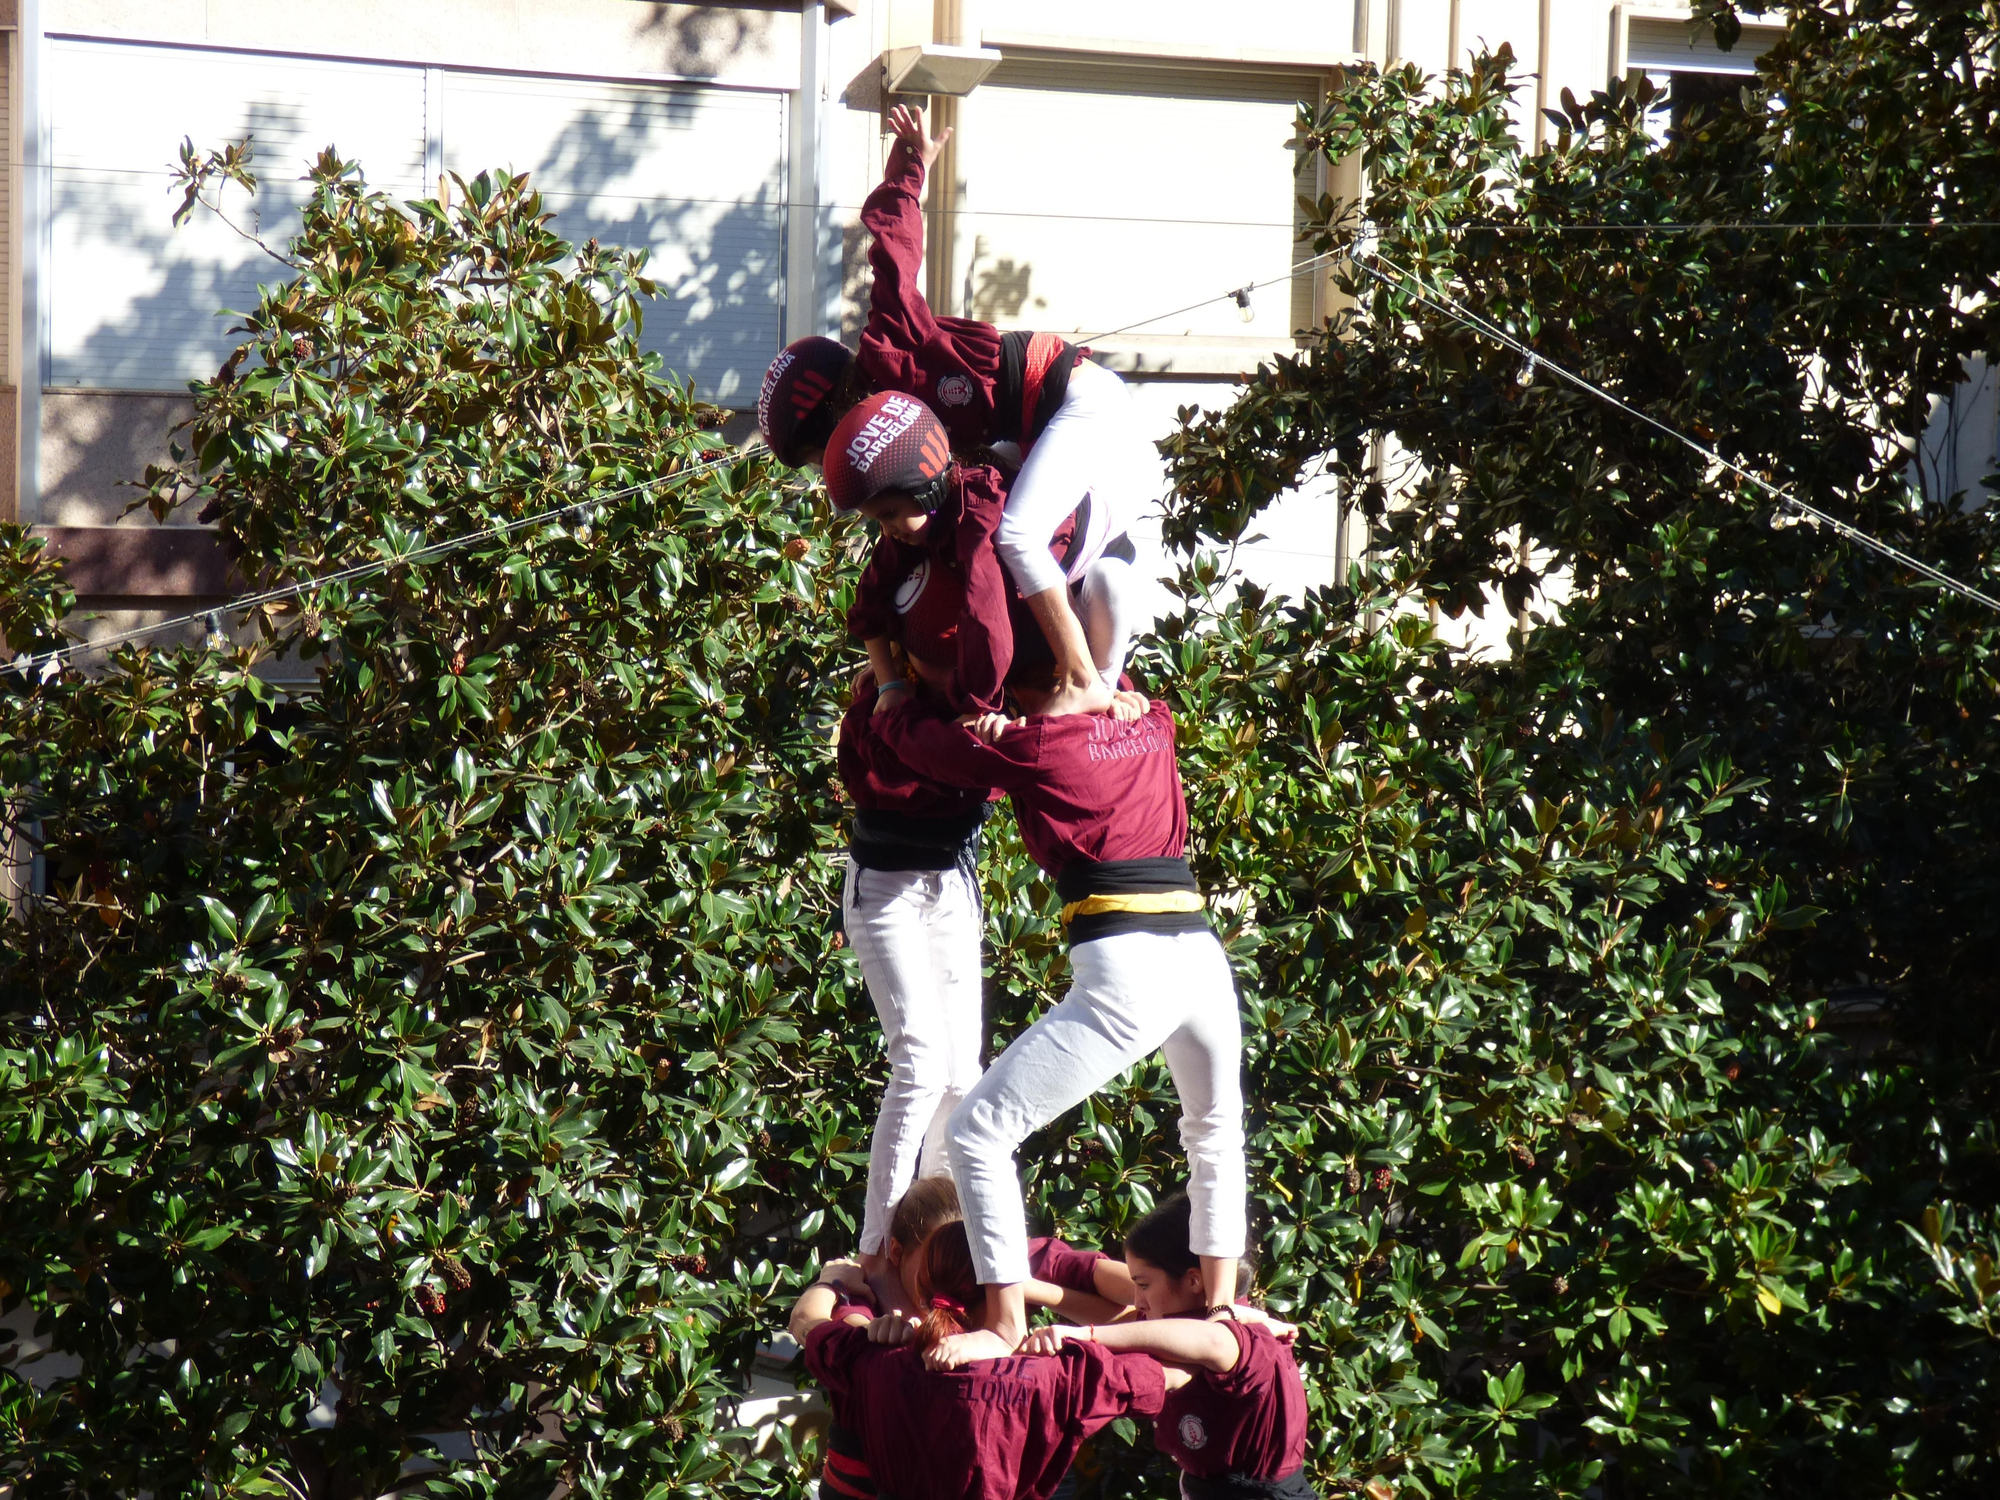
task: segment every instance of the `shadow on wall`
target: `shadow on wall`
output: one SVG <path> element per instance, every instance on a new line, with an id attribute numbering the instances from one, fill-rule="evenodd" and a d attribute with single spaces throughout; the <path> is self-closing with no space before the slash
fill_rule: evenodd
<path id="1" fill-rule="evenodd" d="M 149 463 L 166 463 L 171 432 L 193 413 L 191 400 L 177 394 L 76 390 L 47 392 L 42 399 L 40 462 L 41 477 L 40 512 L 28 520 L 50 526 L 106 526 L 120 523 L 126 509 L 142 492 L 120 486 L 142 474 Z M 177 513 L 169 524 L 186 527 L 197 523 L 192 507 Z"/>
<path id="2" fill-rule="evenodd" d="M 646 306 L 642 348 L 660 353 L 669 373 L 692 376 L 701 396 L 727 404 L 748 405 L 781 334 L 785 208 L 777 182 L 765 180 L 751 201 L 666 196 L 670 184 L 658 182 L 659 195 L 642 195 L 631 188 L 650 187 L 646 143 L 658 140 L 657 120 L 647 101 L 635 98 L 623 111 L 585 110 L 574 117 L 529 172 L 555 217 L 555 230 L 576 245 L 588 241 L 651 251 L 647 272 L 659 282 L 661 296 Z M 622 185 L 618 191 L 579 192 L 569 185 L 591 180 Z"/>
<path id="3" fill-rule="evenodd" d="M 987 238 L 978 234 L 967 268 L 964 286 L 964 299 L 971 318 L 996 323 L 1017 319 L 1029 302 L 1033 272 L 1032 263 L 1003 258 L 982 266 L 987 252 Z M 1036 308 L 1046 307 L 1046 299 L 1038 298 L 1033 302 Z"/>
<path id="4" fill-rule="evenodd" d="M 639 34 L 664 43 L 659 70 L 694 77 L 714 76 L 722 71 L 725 63 L 750 55 L 771 56 L 773 51 L 770 27 L 757 19 L 759 10 L 797 10 L 796 5 L 744 3 L 740 0 L 730 10 L 653 4 Z"/>
<path id="5" fill-rule="evenodd" d="M 779 341 L 786 219 L 781 190 L 783 149 L 774 113 L 744 115 L 774 137 L 746 148 L 743 168 L 721 189 L 706 146 L 724 132 L 689 128 L 699 111 L 729 106 L 705 94 L 625 91 L 626 97 L 579 109 L 550 138 L 540 133 L 533 160 L 512 160 L 504 143 L 447 142 L 447 162 L 457 167 L 527 170 L 566 239 L 648 249 L 661 296 L 646 306 L 642 345 L 710 400 L 746 405 Z M 177 195 L 154 189 L 165 177 L 151 177 L 128 193 L 105 193 L 57 184 L 58 250 L 73 258 L 73 275 L 52 277 L 52 384 L 82 390 L 171 391 L 212 374 L 236 342 L 216 308 L 253 309 L 259 283 L 283 283 L 295 274 L 204 213 L 178 232 L 170 223 Z M 280 250 L 296 231 L 300 186 L 292 181 L 295 161 L 258 162 L 261 187 L 254 204 L 232 188 L 225 203 L 239 225 L 261 221 L 266 241 Z M 106 280 L 91 269 L 96 261 L 143 266 L 141 291 L 123 293 L 107 317 L 82 327 L 104 304 Z M 686 46 L 717 47 L 740 27 L 722 17 L 680 17 Z M 684 162 L 686 178 L 707 177 L 707 192 L 673 195 Z M 134 434 L 119 440 L 151 452 L 164 434 Z"/>
<path id="6" fill-rule="evenodd" d="M 145 192 L 112 203 L 105 194 L 91 199 L 59 178 L 53 204 L 59 263 L 51 272 L 50 385 L 65 389 L 172 390 L 213 373 L 236 340 L 228 331 L 239 324 L 219 310 L 255 308 L 259 282 L 288 282 L 296 273 L 216 222 L 177 232 L 170 220 L 178 196 Z M 136 259 L 146 267 L 147 290 L 133 294 L 126 278 L 121 314 L 83 330 L 77 327 L 108 292 L 92 275 L 93 262 L 114 259 L 129 267 Z M 230 213 L 241 224 L 249 206 L 240 191 L 231 191 Z M 297 218 L 293 214 L 280 232 L 288 237 Z M 264 218 L 279 217 L 267 202 Z"/>

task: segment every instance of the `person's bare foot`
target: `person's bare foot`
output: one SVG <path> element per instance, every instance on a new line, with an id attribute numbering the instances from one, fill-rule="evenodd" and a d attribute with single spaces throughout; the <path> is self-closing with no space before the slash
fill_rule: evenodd
<path id="1" fill-rule="evenodd" d="M 1150 707 L 1150 701 L 1144 694 L 1133 691 L 1121 690 L 1114 693 L 1110 712 L 1113 718 L 1122 722 L 1131 722 L 1145 717 Z"/>
<path id="2" fill-rule="evenodd" d="M 1100 681 L 1094 680 L 1086 685 L 1068 684 L 1053 691 L 1040 713 L 1047 717 L 1104 712 L 1112 707 L 1113 693 Z"/>
<path id="3" fill-rule="evenodd" d="M 981 1328 L 946 1338 L 924 1354 L 924 1362 L 931 1370 L 950 1370 L 960 1368 L 969 1363 L 1008 1357 L 1015 1353 L 1015 1347 L 996 1333 Z"/>

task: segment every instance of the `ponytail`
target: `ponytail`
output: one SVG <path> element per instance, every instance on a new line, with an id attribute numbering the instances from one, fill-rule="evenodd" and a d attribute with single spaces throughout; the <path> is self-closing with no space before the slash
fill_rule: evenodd
<path id="1" fill-rule="evenodd" d="M 935 1347 L 944 1339 L 968 1331 L 970 1320 L 969 1308 L 981 1293 L 963 1220 L 942 1225 L 925 1240 L 917 1262 L 916 1281 L 919 1295 L 928 1304 L 916 1334 L 916 1347 L 923 1352 Z"/>

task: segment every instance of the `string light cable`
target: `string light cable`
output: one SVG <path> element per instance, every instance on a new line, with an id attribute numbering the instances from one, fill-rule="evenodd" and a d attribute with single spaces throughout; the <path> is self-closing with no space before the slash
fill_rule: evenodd
<path id="1" fill-rule="evenodd" d="M 1732 473 L 1794 513 L 1933 582 L 1945 590 L 2000 612 L 2000 600 L 1950 575 L 1858 527 L 1808 503 L 1683 432 L 1658 419 L 1535 350 L 1479 314 L 1463 307 L 1447 292 L 1431 286 L 1418 273 L 1381 254 L 1378 234 L 1370 228 L 1355 237 L 1352 247 L 1354 264 L 1388 288 L 1398 287 L 1377 266 L 1384 266 L 1401 278 L 1404 289 L 1420 303 L 1526 358 L 1523 374 L 1530 380 L 1535 369 L 1543 367 L 1564 381 L 1677 442 Z"/>
<path id="2" fill-rule="evenodd" d="M 1134 321 L 1113 329 L 1082 336 L 1072 341 L 1078 344 L 1088 344 L 1222 302 L 1232 301 L 1241 309 L 1247 309 L 1249 296 L 1258 289 L 1290 282 L 1348 254 L 1347 248 L 1342 247 L 1327 251 L 1296 264 L 1286 273 L 1259 281 L 1254 281 L 1163 313 Z"/>
<path id="3" fill-rule="evenodd" d="M 594 512 L 600 506 L 645 490 L 693 479 L 762 455 L 765 445 L 759 439 L 745 446 L 613 491 L 576 500 L 429 543 L 403 553 L 353 565 L 300 582 L 242 596 L 222 606 L 174 617 L 37 654 L 18 656 L 0 668 L 27 677 L 40 672 L 46 681 L 70 657 L 86 652 L 104 651 L 163 632 L 201 624 L 222 613 L 241 614 L 266 605 L 283 602 L 337 584 L 371 578 L 400 565 L 420 563 L 522 530 Z"/>
<path id="4" fill-rule="evenodd" d="M 1189 304 L 1075 340 L 1081 344 L 1102 340 L 1218 303 L 1232 301 L 1244 309 L 1253 291 L 1290 282 L 1343 258 L 1385 286 L 1397 286 L 1379 267 L 1388 267 L 1418 302 L 1525 357 L 1527 378 L 1542 366 L 1567 382 L 1731 472 L 1794 513 L 1884 557 L 1958 595 L 2000 612 L 2000 601 L 1871 534 L 1804 501 L 1536 351 L 1381 253 L 1378 227 L 1364 221 L 1346 243 L 1296 263 L 1284 273 L 1223 291 Z M 186 614 L 44 652 L 16 657 L 0 670 L 50 675 L 75 654 L 106 650 L 162 632 L 197 625 L 221 613 L 243 613 L 336 584 L 371 578 L 399 565 L 418 563 L 530 527 L 550 523 L 655 486 L 688 480 L 760 456 L 765 445 L 753 442 L 665 475 L 601 495 L 584 498 L 297 583 L 242 596 L 218 608 Z M 1950 223 L 1721 224 L 1457 225 L 1453 231 L 1579 230 L 1684 231 L 1743 229 L 1800 230 L 2000 228 L 2000 221 Z"/>

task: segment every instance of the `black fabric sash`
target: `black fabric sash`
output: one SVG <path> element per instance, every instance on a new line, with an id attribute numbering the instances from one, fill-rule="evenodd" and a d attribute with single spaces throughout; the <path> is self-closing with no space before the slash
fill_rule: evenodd
<path id="1" fill-rule="evenodd" d="M 930 818 L 877 810 L 858 809 L 850 829 L 849 857 L 858 868 L 888 871 L 938 871 L 955 868 L 976 869 L 980 847 L 980 830 L 988 811 L 984 803 L 975 812 L 954 818 Z"/>
<path id="2" fill-rule="evenodd" d="M 1065 342 L 1045 373 L 1031 419 L 1032 431 L 1019 431 L 1025 391 L 1028 345 L 1034 334 L 1024 331 L 1009 331 L 1001 334 L 1000 369 L 994 396 L 995 440 L 1015 441 L 1025 447 L 1036 439 L 1065 400 L 1070 374 L 1079 357 L 1077 347 Z"/>
<path id="3" fill-rule="evenodd" d="M 1222 1476 L 1204 1477 L 1182 1473 L 1181 1490 L 1184 1500 L 1319 1500 L 1318 1493 L 1307 1479 L 1302 1467 L 1279 1479 L 1264 1479 L 1233 1472 Z"/>
<path id="4" fill-rule="evenodd" d="M 1064 905 L 1096 895 L 1120 895 L 1200 890 L 1185 857 L 1161 857 L 1135 860 L 1079 863 L 1064 870 L 1057 880 L 1058 897 Z M 1210 930 L 1205 911 L 1161 913 L 1108 912 L 1074 918 L 1068 930 L 1071 945 L 1129 932 L 1177 933 Z"/>
<path id="5" fill-rule="evenodd" d="M 859 1436 L 836 1421 L 830 1421 L 827 1432 L 828 1453 L 849 1462 L 828 1462 L 822 1475 L 820 1489 L 822 1500 L 865 1500 L 880 1494 L 866 1466 L 866 1459 Z"/>

